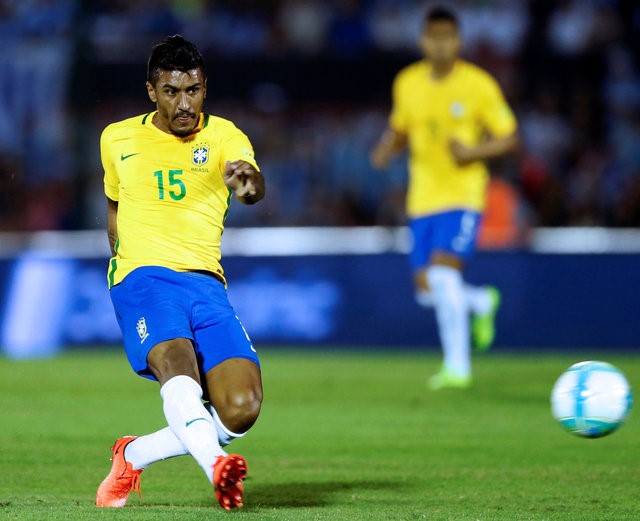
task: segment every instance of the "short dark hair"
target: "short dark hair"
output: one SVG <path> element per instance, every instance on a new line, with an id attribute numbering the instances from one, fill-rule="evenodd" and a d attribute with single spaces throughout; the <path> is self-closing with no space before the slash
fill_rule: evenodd
<path id="1" fill-rule="evenodd" d="M 432 22 L 445 21 L 451 22 L 457 29 L 459 25 L 458 19 L 456 15 L 453 10 L 445 6 L 437 6 L 432 9 L 428 11 L 424 18 L 423 27 Z"/>
<path id="2" fill-rule="evenodd" d="M 148 61 L 147 70 L 147 80 L 154 86 L 160 75 L 161 71 L 169 71 L 178 70 L 184 72 L 199 68 L 205 77 L 206 75 L 205 66 L 203 57 L 194 44 L 188 41 L 181 36 L 176 34 L 167 38 L 153 47 L 151 55 Z"/>

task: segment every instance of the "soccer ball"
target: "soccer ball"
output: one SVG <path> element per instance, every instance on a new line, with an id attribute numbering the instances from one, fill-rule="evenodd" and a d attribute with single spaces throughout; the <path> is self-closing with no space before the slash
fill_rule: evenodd
<path id="1" fill-rule="evenodd" d="M 551 405 L 552 415 L 564 429 L 576 435 L 589 438 L 598 438 L 614 432 L 623 423 L 631 408 L 633 400 L 632 391 L 623 373 L 611 364 L 600 361 L 583 361 L 568 368 L 555 383 L 551 395 Z"/>

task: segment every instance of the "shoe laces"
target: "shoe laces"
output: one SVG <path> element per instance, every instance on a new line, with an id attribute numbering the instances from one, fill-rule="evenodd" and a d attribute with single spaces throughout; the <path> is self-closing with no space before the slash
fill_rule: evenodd
<path id="1" fill-rule="evenodd" d="M 141 486 L 140 473 L 138 472 L 134 472 L 133 475 L 131 486 L 131 491 L 136 492 L 137 492 L 140 500 L 142 499 Z"/>
<path id="2" fill-rule="evenodd" d="M 140 500 L 142 498 L 141 487 L 140 471 L 137 471 L 127 468 L 120 477 L 116 479 L 114 488 L 116 488 L 117 496 L 126 495 L 130 492 L 137 492 Z"/>

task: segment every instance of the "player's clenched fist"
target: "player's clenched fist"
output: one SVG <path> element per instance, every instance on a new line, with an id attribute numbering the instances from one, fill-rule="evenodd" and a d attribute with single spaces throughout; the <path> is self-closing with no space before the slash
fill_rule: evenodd
<path id="1" fill-rule="evenodd" d="M 235 192 L 237 198 L 243 202 L 249 204 L 255 203 L 264 197 L 264 180 L 262 175 L 254 166 L 247 162 L 242 160 L 238 160 L 231 162 L 227 160 L 223 175 L 223 179 L 226 186 Z"/>

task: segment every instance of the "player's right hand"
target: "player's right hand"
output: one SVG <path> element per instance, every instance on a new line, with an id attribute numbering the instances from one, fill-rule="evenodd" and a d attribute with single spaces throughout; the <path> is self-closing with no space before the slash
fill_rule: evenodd
<path id="1" fill-rule="evenodd" d="M 390 154 L 387 153 L 383 144 L 378 144 L 372 151 L 370 155 L 370 161 L 372 166 L 376 169 L 380 170 L 384 170 L 388 168 L 391 159 Z"/>
<path id="2" fill-rule="evenodd" d="M 465 166 L 477 160 L 474 149 L 463 144 L 462 142 L 455 138 L 450 138 L 448 143 L 450 152 L 455 162 L 459 166 Z"/>
<path id="3" fill-rule="evenodd" d="M 247 204 L 251 204 L 261 199 L 264 195 L 264 180 L 261 173 L 251 164 L 243 160 L 227 161 L 225 167 L 223 174 L 223 180 L 226 186 L 235 192 L 236 197 Z"/>

